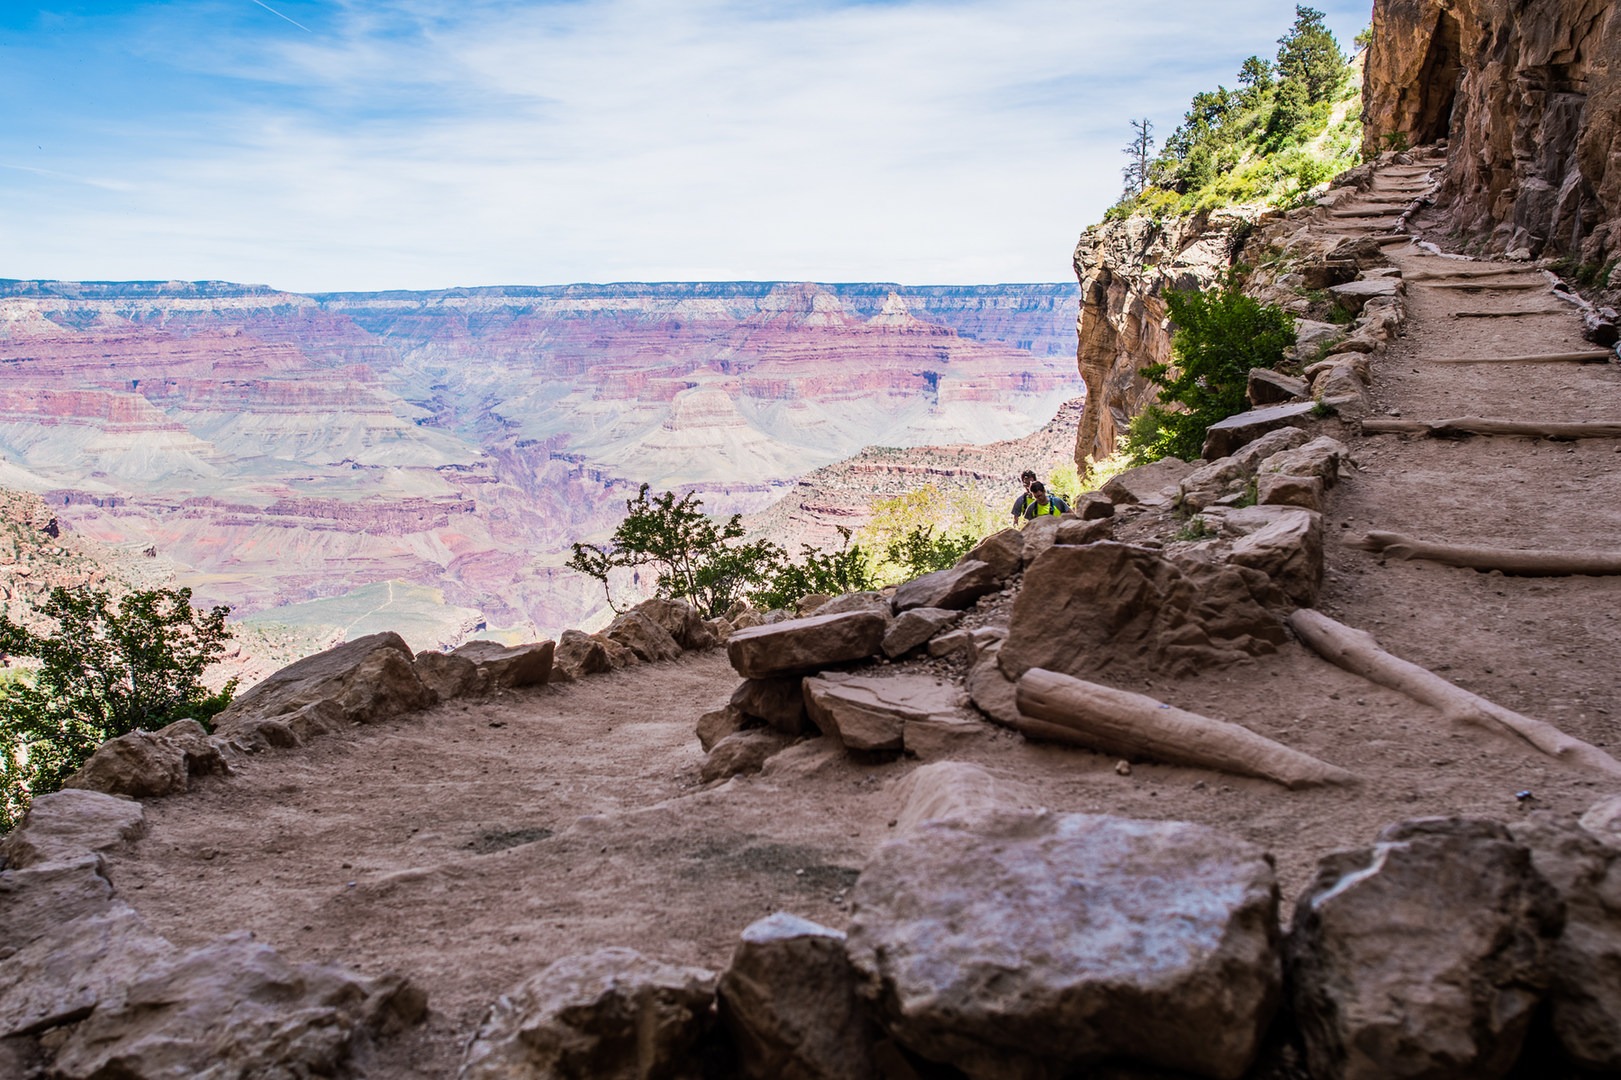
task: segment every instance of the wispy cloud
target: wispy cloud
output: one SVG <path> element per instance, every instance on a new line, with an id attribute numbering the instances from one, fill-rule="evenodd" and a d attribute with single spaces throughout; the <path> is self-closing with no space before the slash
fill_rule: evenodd
<path id="1" fill-rule="evenodd" d="M 221 0 L 191 0 L 185 24 L 154 25 L 143 7 L 122 24 L 131 62 L 172 77 L 175 96 L 120 117 L 88 109 L 81 123 L 98 131 L 44 165 L 70 174 L 115 176 L 121 188 L 90 199 L 37 183 L 11 190 L 0 176 L 0 276 L 220 277 L 315 289 L 587 280 L 730 278 L 939 281 L 1064 280 L 1073 237 L 1115 198 L 1128 118 L 1149 115 L 1167 132 L 1194 91 L 1229 82 L 1246 54 L 1271 52 L 1294 7 L 1254 0 L 1218 5 L 1160 0 L 969 0 L 781 5 L 758 0 L 591 0 L 535 4 L 516 0 L 281 2 L 302 33 L 269 34 L 234 18 Z M 1343 39 L 1361 27 L 1360 4 L 1325 5 Z"/>

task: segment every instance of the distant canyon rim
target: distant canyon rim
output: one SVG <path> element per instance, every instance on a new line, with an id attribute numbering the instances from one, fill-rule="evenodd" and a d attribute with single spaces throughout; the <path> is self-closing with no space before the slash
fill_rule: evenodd
<path id="1" fill-rule="evenodd" d="M 5 281 L 0 288 L 0 486 L 39 494 L 69 532 L 126 554 L 141 553 L 207 603 L 229 603 L 241 618 L 304 633 L 303 646 L 384 629 L 402 630 L 418 648 L 453 644 L 475 632 L 537 637 L 603 617 L 598 585 L 562 568 L 572 541 L 603 538 L 640 484 L 697 491 L 711 513 L 761 512 L 795 491 L 796 479 L 871 447 L 982 444 L 1031 434 L 1084 391 L 1075 364 L 1076 284 L 930 286 L 753 282 L 587 285 L 305 295 L 230 283 Z"/>

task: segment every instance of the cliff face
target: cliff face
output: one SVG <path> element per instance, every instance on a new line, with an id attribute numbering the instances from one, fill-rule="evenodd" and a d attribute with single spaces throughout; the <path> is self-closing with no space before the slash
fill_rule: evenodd
<path id="1" fill-rule="evenodd" d="M 1611 0 L 1376 0 L 1364 95 L 1364 150 L 1448 139 L 1448 167 L 1438 206 L 1451 226 L 1471 236 L 1487 237 L 1493 251 L 1524 249 L 1534 255 L 1567 255 L 1586 263 L 1602 263 L 1621 254 L 1621 12 Z"/>
<path id="2" fill-rule="evenodd" d="M 1207 288 L 1226 271 L 1252 220 L 1235 213 L 1220 211 L 1156 222 L 1136 217 L 1095 225 L 1083 234 L 1074 253 L 1074 268 L 1083 293 L 1078 322 L 1078 366 L 1087 391 L 1076 443 L 1077 465 L 1085 471 L 1085 458 L 1101 459 L 1111 454 L 1133 417 L 1152 401 L 1152 389 L 1137 373 L 1140 368 L 1169 359 L 1170 341 L 1162 295 L 1166 289 Z"/>

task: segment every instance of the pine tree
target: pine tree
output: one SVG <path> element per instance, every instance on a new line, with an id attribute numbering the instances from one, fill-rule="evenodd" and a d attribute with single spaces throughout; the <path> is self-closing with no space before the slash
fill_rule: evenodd
<path id="1" fill-rule="evenodd" d="M 1133 139 L 1122 151 L 1128 158 L 1128 165 L 1122 170 L 1125 182 L 1126 193 L 1131 196 L 1140 196 L 1149 187 L 1155 141 L 1152 135 L 1153 125 L 1149 119 L 1145 118 L 1139 121 L 1132 121 Z"/>

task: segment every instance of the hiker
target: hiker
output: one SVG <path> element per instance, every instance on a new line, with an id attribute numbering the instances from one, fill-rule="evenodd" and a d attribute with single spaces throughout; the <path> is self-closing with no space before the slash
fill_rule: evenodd
<path id="1" fill-rule="evenodd" d="M 1020 475 L 1024 490 L 1014 503 L 1012 509 L 1012 514 L 1015 524 L 1023 519 L 1026 509 L 1033 501 L 1030 491 L 1032 484 L 1037 482 L 1036 474 L 1032 471 L 1026 470 Z"/>
<path id="2" fill-rule="evenodd" d="M 1039 481 L 1032 481 L 1030 488 L 1031 500 L 1023 511 L 1023 517 L 1028 521 L 1041 516 L 1056 516 L 1068 512 L 1070 508 L 1067 503 L 1061 496 L 1048 494 L 1043 484 Z"/>

